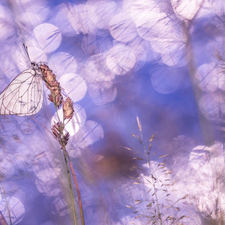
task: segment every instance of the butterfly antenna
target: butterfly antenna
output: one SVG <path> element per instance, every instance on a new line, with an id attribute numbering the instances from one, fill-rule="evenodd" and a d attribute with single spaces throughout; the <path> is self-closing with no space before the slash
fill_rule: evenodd
<path id="1" fill-rule="evenodd" d="M 28 53 L 28 50 L 27 45 L 26 47 L 24 43 L 23 42 L 23 46 L 28 57 L 28 58 L 30 61 L 31 63 L 31 60 Z"/>

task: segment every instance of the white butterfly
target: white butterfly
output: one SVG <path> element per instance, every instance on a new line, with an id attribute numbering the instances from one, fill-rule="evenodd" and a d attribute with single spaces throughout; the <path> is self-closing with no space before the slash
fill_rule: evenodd
<path id="1" fill-rule="evenodd" d="M 0 95 L 0 115 L 8 115 L 27 116 L 35 114 L 39 112 L 42 107 L 43 101 L 43 90 L 42 73 L 39 65 L 35 62 L 31 62 L 31 67 L 28 69 L 22 72 L 17 76 L 13 80 L 3 91 Z"/>

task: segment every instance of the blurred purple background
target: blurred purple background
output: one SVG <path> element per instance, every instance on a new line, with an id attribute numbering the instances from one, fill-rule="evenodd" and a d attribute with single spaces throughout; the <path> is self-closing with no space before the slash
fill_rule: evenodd
<path id="1" fill-rule="evenodd" d="M 86 225 L 127 225 L 160 224 L 160 220 L 154 210 L 155 198 L 152 188 L 157 192 L 158 206 L 163 224 L 191 224 L 195 225 L 222 224 L 225 213 L 224 177 L 225 85 L 224 65 L 225 3 L 221 0 L 162 0 L 109 0 L 67 1 L 1 0 L 0 5 L 0 92 L 4 89 L 17 74 L 31 66 L 23 47 L 23 43 L 27 46 L 31 61 L 46 62 L 56 75 L 61 85 L 73 101 L 76 115 L 68 129 L 71 135 L 67 148 L 77 176 L 82 200 Z M 28 117 L 6 116 L 0 114 L 0 211 L 5 218 L 8 224 L 27 225 L 68 225 L 73 224 L 68 180 L 62 153 L 58 144 L 50 134 L 41 126 Z M 55 108 L 47 99 L 49 93 L 45 86 L 43 107 L 41 111 L 32 117 L 50 130 Z M 142 128 L 143 140 L 147 143 L 151 136 L 155 134 L 148 160 L 142 145 L 131 135 L 139 133 L 137 117 L 139 117 Z M 80 221 L 75 185 L 73 186 L 79 225 Z M 154 187 L 147 181 L 152 179 L 151 173 L 158 179 Z M 159 170 L 159 163 L 164 167 Z"/>

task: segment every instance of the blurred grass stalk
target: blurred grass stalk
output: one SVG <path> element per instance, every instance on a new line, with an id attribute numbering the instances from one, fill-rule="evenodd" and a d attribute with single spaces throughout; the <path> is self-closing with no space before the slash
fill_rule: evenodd
<path id="1" fill-rule="evenodd" d="M 152 201 L 151 203 L 147 205 L 148 209 L 152 207 L 155 202 L 156 202 L 156 209 L 154 209 L 154 213 L 153 216 L 145 216 L 150 219 L 148 223 L 153 220 L 153 224 L 158 224 L 163 225 L 163 221 L 167 224 L 169 224 L 167 220 L 171 220 L 172 224 L 176 224 L 174 223 L 181 225 L 180 220 L 181 220 L 188 217 L 187 215 L 183 215 L 178 217 L 175 217 L 170 215 L 165 218 L 165 209 L 169 207 L 174 209 L 180 211 L 180 208 L 175 206 L 178 202 L 185 199 L 188 195 L 188 194 L 184 196 L 181 198 L 179 198 L 175 201 L 167 206 L 163 206 L 165 205 L 159 203 L 160 199 L 157 193 L 158 191 L 169 192 L 165 188 L 165 186 L 167 186 L 171 187 L 175 184 L 177 180 L 172 183 L 173 184 L 168 184 L 161 181 L 158 176 L 156 172 L 159 168 L 159 170 L 163 169 L 164 171 L 164 175 L 166 176 L 171 173 L 172 170 L 169 170 L 165 168 L 165 161 L 162 163 L 158 163 L 157 169 L 153 169 L 152 170 L 150 157 L 154 156 L 157 153 L 155 152 L 151 154 L 151 148 L 153 139 L 154 141 L 155 134 L 152 135 L 146 143 L 144 143 L 142 131 L 142 127 L 139 119 L 137 116 L 137 122 L 139 131 L 139 135 L 136 135 L 132 133 L 132 136 L 136 138 L 142 146 L 143 147 L 146 158 L 147 164 L 148 164 L 149 176 L 151 180 L 145 179 L 152 185 L 153 189 L 153 193 L 152 196 L 154 196 L 155 200 L 150 200 Z M 166 155 L 161 155 L 157 158 L 160 159 L 165 157 L 169 154 L 164 154 Z M 165 200 L 170 201 L 167 197 L 167 196 L 171 194 L 166 194 L 168 195 L 164 196 Z M 134 200 L 137 202 L 135 203 L 140 203 L 143 201 L 138 200 Z M 159 184 L 160 181 L 160 188 L 156 188 L 157 184 Z M 138 157 L 134 157 L 137 159 L 144 160 Z M 148 192 L 148 194 L 151 190 L 151 188 Z M 164 186 L 163 190 L 161 187 L 163 187 Z M 136 218 L 139 216 L 135 217 Z"/>
<path id="2" fill-rule="evenodd" d="M 137 119 L 137 123 L 138 125 L 140 137 L 139 135 L 135 136 L 136 135 L 132 134 L 135 138 L 137 138 L 139 142 L 142 146 L 144 150 L 149 170 L 149 174 L 151 178 L 151 182 L 153 187 L 156 204 L 157 210 L 157 215 L 161 225 L 163 224 L 162 221 L 162 216 L 161 218 L 162 212 L 160 211 L 158 198 L 154 180 L 156 179 L 152 171 L 151 170 L 150 161 L 149 157 L 151 152 L 151 148 L 152 142 L 154 138 L 154 134 L 152 135 L 148 141 L 149 145 L 148 150 L 147 152 L 146 146 L 143 140 L 142 129 L 142 127 L 138 116 Z M 154 224 L 156 222 L 155 220 Z"/>

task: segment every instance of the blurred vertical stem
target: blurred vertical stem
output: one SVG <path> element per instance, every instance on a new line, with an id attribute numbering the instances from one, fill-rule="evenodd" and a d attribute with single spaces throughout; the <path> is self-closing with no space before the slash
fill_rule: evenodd
<path id="1" fill-rule="evenodd" d="M 67 155 L 69 162 L 73 177 L 76 187 L 78 196 L 78 200 L 79 204 L 80 212 L 82 225 L 86 224 L 84 222 L 84 220 L 83 209 L 82 204 L 80 192 L 77 180 L 75 174 L 70 158 L 65 149 L 65 152 Z"/>
<path id="2" fill-rule="evenodd" d="M 190 30 L 192 26 L 192 22 L 194 18 L 190 21 L 188 20 L 183 22 L 184 32 L 187 38 L 186 49 L 186 54 L 187 64 L 189 72 L 191 82 L 194 95 L 196 101 L 196 105 L 198 113 L 199 120 L 202 132 L 204 142 L 206 145 L 210 145 L 214 140 L 213 134 L 210 121 L 206 119 L 202 116 L 199 108 L 198 101 L 200 98 L 201 93 L 197 86 L 196 85 L 195 78 L 195 74 L 197 70 L 193 49 L 192 40 L 190 32 Z"/>
<path id="3" fill-rule="evenodd" d="M 66 155 L 65 149 L 63 149 L 64 160 L 65 160 L 67 170 L 69 183 L 71 197 L 73 212 L 73 214 L 75 225 L 77 225 L 76 210 L 75 212 L 74 198 L 73 193 L 71 180 L 70 173 L 68 165 L 68 163 Z"/>

